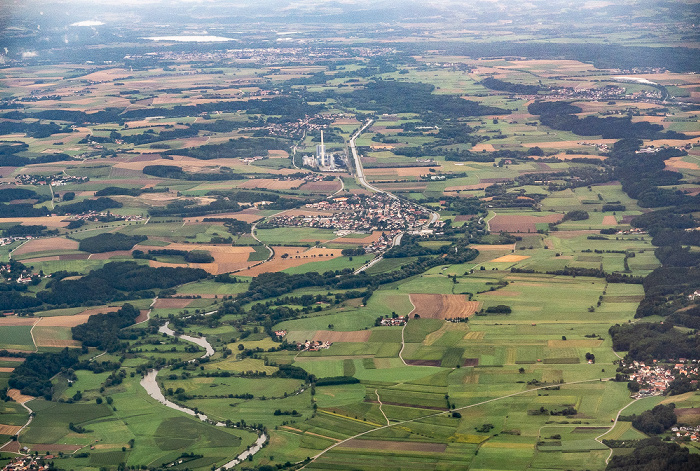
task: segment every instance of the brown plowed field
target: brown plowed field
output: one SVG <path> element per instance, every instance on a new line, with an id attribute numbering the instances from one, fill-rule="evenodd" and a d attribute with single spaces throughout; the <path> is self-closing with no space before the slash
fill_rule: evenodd
<path id="1" fill-rule="evenodd" d="M 679 423 L 690 425 L 692 426 L 700 424 L 700 409 L 694 408 L 675 408 L 674 412 L 678 418 Z"/>
<path id="2" fill-rule="evenodd" d="M 603 225 L 615 225 L 617 224 L 617 220 L 615 216 L 613 215 L 605 215 L 602 222 Z"/>
<path id="3" fill-rule="evenodd" d="M 169 308 L 176 309 L 180 309 L 185 307 L 191 303 L 193 299 L 171 298 L 158 298 L 155 303 L 153 308 L 158 309 Z"/>
<path id="4" fill-rule="evenodd" d="M 21 445 L 18 441 L 10 441 L 1 448 L 0 447 L 0 451 L 8 452 L 13 453 L 19 453 Z"/>
<path id="5" fill-rule="evenodd" d="M 491 232 L 529 232 L 536 233 L 536 223 L 552 223 L 560 221 L 564 215 L 560 214 L 549 214 L 544 216 L 512 215 L 497 215 L 489 221 L 489 225 Z"/>
<path id="6" fill-rule="evenodd" d="M 318 330 L 315 334 L 312 340 L 317 341 L 325 341 L 333 343 L 336 342 L 367 342 L 371 334 L 371 330 L 353 331 L 342 332 L 336 331 L 328 331 Z"/>
<path id="7" fill-rule="evenodd" d="M 340 237 L 331 241 L 333 243 L 338 243 L 358 245 L 367 245 L 378 240 L 381 236 L 382 232 L 380 231 L 376 231 L 371 234 L 363 238 Z"/>
<path id="8" fill-rule="evenodd" d="M 0 177 L 7 177 L 11 175 L 16 168 L 17 167 L 12 167 L 2 166 L 4 167 L 0 167 Z"/>
<path id="9" fill-rule="evenodd" d="M 0 367 L 0 373 L 11 373 L 16 368 L 12 367 Z M 0 432 L 1 435 L 3 433 L 1 432 Z"/>
<path id="10" fill-rule="evenodd" d="M 28 317 L 8 316 L 0 317 L 0 326 L 22 326 L 33 325 L 38 319 L 36 318 Z"/>
<path id="11" fill-rule="evenodd" d="M 147 320 L 148 318 L 148 314 L 149 310 L 147 309 L 141 309 L 139 315 L 135 320 L 135 323 L 138 324 Z"/>
<path id="12" fill-rule="evenodd" d="M 414 310 L 410 313 L 414 315 L 418 314 L 422 318 L 450 319 L 455 318 L 461 318 L 471 316 L 481 308 L 481 302 L 475 301 L 467 301 L 466 296 L 462 295 L 419 294 L 409 294 Z"/>
<path id="13" fill-rule="evenodd" d="M 14 255 L 22 255 L 37 252 L 56 250 L 77 250 L 79 245 L 78 241 L 71 240 L 61 237 L 53 237 L 55 238 L 37 239 L 29 240 L 16 250 L 15 250 Z"/>

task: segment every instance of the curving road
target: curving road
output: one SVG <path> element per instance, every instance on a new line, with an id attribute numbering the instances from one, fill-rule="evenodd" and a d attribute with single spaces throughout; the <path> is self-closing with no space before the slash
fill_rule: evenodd
<path id="1" fill-rule="evenodd" d="M 378 188 L 367 182 L 362 164 L 356 148 L 356 139 L 368 128 L 372 125 L 374 119 L 368 119 L 363 126 L 352 135 L 348 143 L 354 162 L 356 178 L 359 184 L 371 191 L 384 194 L 396 200 L 402 199 L 392 193 Z M 440 214 L 414 202 L 410 202 L 425 212 L 430 214 L 430 220 L 421 227 L 426 228 L 435 223 L 440 219 Z M 382 260 L 384 256 L 380 255 L 358 269 L 353 273 L 359 274 Z M 393 240 L 391 247 L 400 245 L 403 234 L 401 231 Z"/>

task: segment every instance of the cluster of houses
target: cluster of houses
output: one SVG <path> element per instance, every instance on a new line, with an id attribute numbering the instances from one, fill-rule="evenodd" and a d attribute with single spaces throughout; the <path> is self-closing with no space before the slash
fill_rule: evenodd
<path id="1" fill-rule="evenodd" d="M 635 361 L 628 365 L 622 365 L 632 368 L 633 372 L 629 377 L 630 381 L 635 381 L 643 387 L 631 397 L 635 398 L 639 398 L 659 395 L 663 395 L 667 390 L 669 385 L 676 377 L 676 375 L 682 375 L 686 376 L 693 375 L 698 376 L 699 370 L 697 360 L 690 361 L 684 358 L 680 358 L 677 363 L 663 363 L 653 360 L 653 365 L 647 365 L 643 362 Z"/>
<path id="2" fill-rule="evenodd" d="M 46 460 L 54 459 L 53 455 L 48 455 L 40 457 L 33 457 L 29 455 L 23 455 L 15 458 L 2 468 L 2 471 L 26 471 L 30 470 L 35 471 L 42 471 L 51 469 L 51 467 Z"/>
<path id="3" fill-rule="evenodd" d="M 89 221 L 98 220 L 109 217 L 110 220 L 119 221 L 125 221 L 132 222 L 141 221 L 145 218 L 141 215 L 115 215 L 107 211 L 103 212 L 91 211 L 82 213 L 71 216 L 68 220 L 80 220 Z"/>
<path id="4" fill-rule="evenodd" d="M 407 316 L 398 316 L 400 317 L 392 318 L 385 318 L 380 321 L 380 325 L 383 326 L 402 326 L 406 324 L 407 320 Z"/>
<path id="5" fill-rule="evenodd" d="M 700 289 L 696 290 L 692 293 L 693 294 L 688 295 L 688 299 L 692 301 L 700 299 Z"/>
<path id="6" fill-rule="evenodd" d="M 29 236 L 22 236 L 20 237 L 0 237 L 0 246 L 3 246 L 11 244 L 16 241 L 31 239 L 33 237 Z"/>
<path id="7" fill-rule="evenodd" d="M 609 151 L 610 149 L 608 145 L 603 143 L 598 143 L 582 141 L 581 142 L 577 142 L 578 145 L 589 146 L 595 147 L 596 149 L 597 150 L 605 152 Z"/>
<path id="8" fill-rule="evenodd" d="M 74 176 L 63 174 L 58 174 L 46 176 L 47 175 L 40 175 L 20 174 L 15 177 L 15 181 L 17 185 L 40 185 L 63 186 L 72 183 L 84 183 L 90 180 L 88 176 Z"/>
<path id="9" fill-rule="evenodd" d="M 20 284 L 29 283 L 31 282 L 33 278 L 41 276 L 39 273 L 33 273 L 29 272 L 25 269 L 18 274 L 16 270 L 13 272 L 11 264 L 4 264 L 0 266 L 0 277 L 4 277 L 10 281 L 15 281 Z M 50 275 L 45 275 L 46 278 Z"/>
<path id="10" fill-rule="evenodd" d="M 279 339 L 280 339 L 284 338 L 287 334 L 287 330 L 281 330 L 277 331 L 274 331 L 275 336 Z"/>
<path id="11" fill-rule="evenodd" d="M 626 88 L 612 85 L 607 85 L 600 88 L 568 87 L 556 88 L 546 94 L 547 98 L 560 98 L 593 100 L 595 101 L 619 99 L 626 97 Z"/>
<path id="12" fill-rule="evenodd" d="M 324 341 L 313 340 L 309 341 L 302 342 L 297 344 L 297 349 L 303 351 L 318 351 L 322 349 L 328 349 L 332 344 L 332 342 Z"/>
<path id="13" fill-rule="evenodd" d="M 370 233 L 377 230 L 386 231 L 403 231 L 417 229 L 428 221 L 429 215 L 419 207 L 390 197 L 383 194 L 375 194 L 370 196 L 340 197 L 311 204 L 307 204 L 305 208 L 330 212 L 334 214 L 298 215 L 281 215 L 272 219 L 269 224 L 275 226 L 309 227 Z"/>
<path id="14" fill-rule="evenodd" d="M 676 439 L 685 440 L 689 440 L 697 443 L 700 439 L 700 426 L 694 426 L 696 427 L 688 426 L 681 426 L 677 427 L 673 426 L 670 430 L 676 434 Z"/>

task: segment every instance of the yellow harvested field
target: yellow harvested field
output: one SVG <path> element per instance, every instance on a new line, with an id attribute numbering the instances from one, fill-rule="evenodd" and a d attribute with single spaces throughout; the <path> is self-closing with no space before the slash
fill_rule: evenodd
<path id="1" fill-rule="evenodd" d="M 12 367 L 0 367 L 0 373 L 11 373 L 16 368 Z"/>
<path id="2" fill-rule="evenodd" d="M 480 143 L 469 149 L 473 152 L 479 152 L 484 151 L 491 152 L 495 152 L 496 150 L 492 144 L 484 143 Z"/>
<path id="3" fill-rule="evenodd" d="M 287 180 L 263 179 L 250 179 L 238 186 L 239 188 L 254 189 L 284 190 L 298 189 L 303 184 L 307 182 L 301 179 Z"/>
<path id="4" fill-rule="evenodd" d="M 8 396 L 13 399 L 16 403 L 22 404 L 35 398 L 33 396 L 25 395 L 21 394 L 20 390 L 16 389 L 9 389 L 7 392 L 7 396 Z"/>
<path id="5" fill-rule="evenodd" d="M 211 245 L 197 244 L 175 244 L 167 245 L 167 249 L 189 251 L 197 250 L 208 251 L 214 258 L 214 262 L 208 263 L 172 264 L 153 261 L 149 261 L 149 265 L 153 267 L 182 267 L 201 268 L 211 274 L 216 274 L 227 273 L 245 268 L 251 264 L 248 260 L 249 254 L 255 250 L 252 247 L 246 246 Z M 135 248 L 140 250 L 147 251 L 150 247 L 141 246 L 137 245 Z"/>
<path id="6" fill-rule="evenodd" d="M 371 332 L 370 330 L 353 331 L 328 331 L 320 330 L 315 333 L 312 340 L 332 343 L 337 342 L 367 342 L 370 336 Z"/>
<path id="7" fill-rule="evenodd" d="M 0 424 L 0 435 L 6 435 L 11 436 L 16 434 L 21 430 L 22 426 L 16 426 L 12 425 Z"/>
<path id="8" fill-rule="evenodd" d="M 683 157 L 673 157 L 665 161 L 667 169 L 671 170 L 678 169 L 691 169 L 696 170 L 700 169 L 700 167 L 695 163 L 682 161 Z"/>
<path id="9" fill-rule="evenodd" d="M 474 301 L 468 301 L 465 295 L 416 294 L 410 294 L 410 300 L 414 307 L 410 314 L 418 315 L 422 318 L 448 319 L 469 317 L 478 311 L 481 307 L 482 302 Z"/>
<path id="10" fill-rule="evenodd" d="M 509 255 L 502 256 L 497 258 L 493 260 L 490 261 L 493 263 L 512 263 L 521 261 L 530 258 L 529 256 L 526 256 L 509 254 Z"/>
<path id="11" fill-rule="evenodd" d="M 664 122 L 668 123 L 665 116 L 653 116 L 642 115 L 638 116 L 631 116 L 631 122 L 649 122 L 663 125 Z"/>
<path id="12" fill-rule="evenodd" d="M 472 331 L 468 333 L 464 336 L 465 341 L 466 340 L 482 340 L 485 336 L 485 332 L 483 331 Z"/>
<path id="13" fill-rule="evenodd" d="M 475 249 L 481 251 L 486 251 L 493 250 L 491 251 L 515 250 L 515 244 L 499 245 L 481 245 L 477 244 L 475 245 L 470 245 L 469 248 Z"/>
<path id="14" fill-rule="evenodd" d="M 111 81 L 120 78 L 125 78 L 132 74 L 128 70 L 120 68 L 111 68 L 113 69 L 108 69 L 97 71 L 81 77 L 81 79 L 86 80 L 98 82 Z"/>
<path id="15" fill-rule="evenodd" d="M 289 156 L 288 152 L 287 152 L 283 150 L 269 150 L 268 153 L 268 157 L 271 158 L 288 158 Z"/>
<path id="16" fill-rule="evenodd" d="M 11 218 L 0 218 L 0 224 L 9 223 L 19 223 L 23 225 L 44 225 L 50 228 L 62 227 L 66 227 L 69 223 L 64 216 L 46 216 L 44 217 Z"/>
<path id="17" fill-rule="evenodd" d="M 647 147 L 650 146 L 661 147 L 666 146 L 675 147 L 679 147 L 684 146 L 688 144 L 700 144 L 700 138 L 696 137 L 693 137 L 687 140 L 670 139 L 650 140 L 644 140 L 643 146 Z"/>
<path id="18" fill-rule="evenodd" d="M 89 309 L 77 314 L 65 316 L 55 316 L 38 318 L 36 325 L 38 327 L 73 327 L 87 322 L 88 318 L 93 315 L 102 313 L 115 312 L 121 308 L 117 306 L 105 306 L 105 307 Z"/>
<path id="19" fill-rule="evenodd" d="M 329 249 L 314 247 L 308 250 L 298 247 L 284 247 L 274 246 L 275 255 L 271 260 L 254 267 L 251 266 L 256 262 L 249 262 L 245 264 L 252 267 L 241 271 L 238 274 L 246 276 L 256 276 L 262 273 L 283 271 L 285 269 L 302 265 L 309 263 L 330 260 L 341 256 L 341 249 Z M 281 258 L 286 254 L 287 258 Z"/>

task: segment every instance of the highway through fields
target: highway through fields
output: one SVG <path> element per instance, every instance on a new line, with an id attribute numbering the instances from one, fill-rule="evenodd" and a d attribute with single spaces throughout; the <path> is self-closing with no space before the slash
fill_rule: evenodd
<path id="1" fill-rule="evenodd" d="M 400 200 L 400 198 L 392 193 L 378 188 L 367 182 L 361 161 L 356 148 L 356 140 L 364 131 L 370 127 L 373 122 L 373 119 L 368 119 L 366 123 L 352 135 L 348 143 L 352 156 L 354 162 L 356 178 L 359 184 L 374 192 L 382 193 L 396 200 Z M 422 226 L 426 228 L 440 220 L 440 215 L 436 212 L 416 203 L 411 202 L 430 215 L 430 220 Z M 375 258 L 355 271 L 354 273 L 358 274 L 369 268 L 383 259 L 382 254 Z M 392 247 L 400 245 L 403 234 L 403 232 L 397 235 L 393 240 Z"/>

